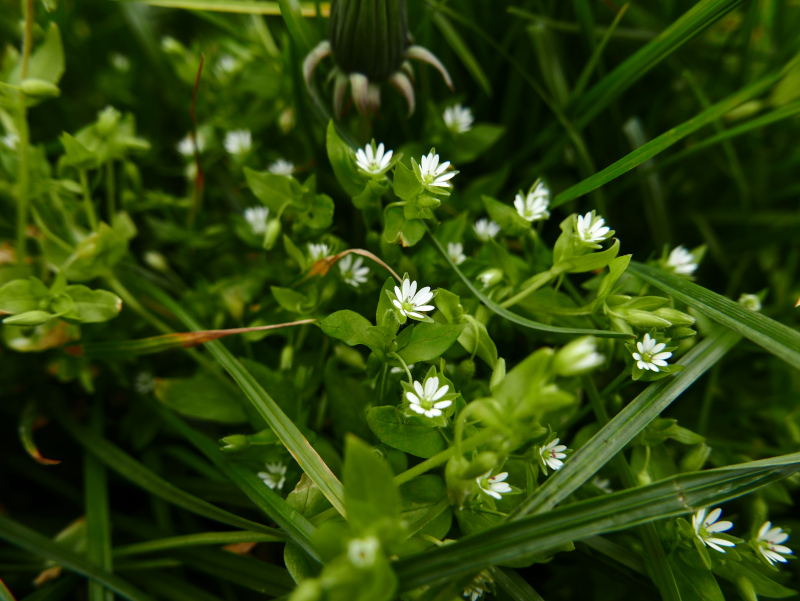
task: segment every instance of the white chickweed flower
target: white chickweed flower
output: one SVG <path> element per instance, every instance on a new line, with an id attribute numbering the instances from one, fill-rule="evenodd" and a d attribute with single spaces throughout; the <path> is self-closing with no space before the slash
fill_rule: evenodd
<path id="1" fill-rule="evenodd" d="M 266 233 L 267 222 L 269 214 L 269 209 L 265 207 L 249 207 L 244 210 L 243 216 L 250 226 L 253 233 L 259 235 Z"/>
<path id="2" fill-rule="evenodd" d="M 234 57 L 229 54 L 224 54 L 219 57 L 217 64 L 217 68 L 219 72 L 225 74 L 229 74 L 236 70 L 238 66 L 238 62 Z"/>
<path id="3" fill-rule="evenodd" d="M 385 151 L 385 147 L 383 143 L 378 144 L 377 148 L 373 150 L 373 145 L 370 143 L 363 148 L 359 148 L 355 153 L 358 168 L 367 173 L 375 175 L 382 173 L 389 167 L 393 154 L 393 150 Z"/>
<path id="4" fill-rule="evenodd" d="M 773 566 L 775 562 L 786 563 L 787 559 L 783 556 L 794 554 L 791 549 L 783 545 L 789 538 L 789 535 L 780 528 L 776 527 L 773 528 L 771 522 L 767 521 L 761 526 L 756 540 L 759 545 L 759 551 L 768 562 Z"/>
<path id="5" fill-rule="evenodd" d="M 285 482 L 285 475 L 287 470 L 287 466 L 281 463 L 278 462 L 274 463 L 266 463 L 266 472 L 258 472 L 258 475 L 270 489 L 276 490 L 281 490 Z"/>
<path id="6" fill-rule="evenodd" d="M 420 161 L 420 174 L 423 181 L 426 185 L 445 188 L 451 187 L 449 180 L 456 175 L 455 171 L 447 173 L 444 172 L 451 166 L 449 160 L 439 165 L 439 155 L 431 153 L 423 155 Z"/>
<path id="7" fill-rule="evenodd" d="M 577 217 L 575 230 L 577 235 L 582 241 L 594 244 L 601 242 L 607 238 L 610 234 L 610 228 L 604 225 L 605 221 L 601 216 L 593 214 L 595 212 L 589 212 L 584 215 Z"/>
<path id="8" fill-rule="evenodd" d="M 407 278 L 402 282 L 402 287 L 394 286 L 395 299 L 392 300 L 395 307 L 399 310 L 401 314 L 411 318 L 421 320 L 426 317 L 423 313 L 427 311 L 433 311 L 435 307 L 426 303 L 430 302 L 434 295 L 430 288 L 426 286 L 417 291 L 417 282 Z"/>
<path id="9" fill-rule="evenodd" d="M 367 267 L 362 265 L 364 260 L 360 257 L 357 257 L 354 262 L 352 254 L 348 254 L 338 261 L 339 268 L 343 279 L 347 284 L 357 288 L 363 283 L 367 282 L 367 276 L 371 270 Z"/>
<path id="10" fill-rule="evenodd" d="M 762 306 L 760 299 L 756 295 L 752 294 L 746 294 L 746 293 L 739 296 L 738 303 L 746 309 L 752 311 L 757 312 L 761 310 Z"/>
<path id="11" fill-rule="evenodd" d="M 519 215 L 529 222 L 541 220 L 549 218 L 550 214 L 548 211 L 550 193 L 548 188 L 543 182 L 539 182 L 524 198 L 521 193 L 517 194 L 515 198 L 514 205 Z"/>
<path id="12" fill-rule="evenodd" d="M 454 243 L 450 242 L 452 243 L 448 243 L 447 249 L 447 253 L 452 262 L 458 265 L 462 264 L 466 259 L 466 257 L 463 252 L 463 245 L 460 243 Z"/>
<path id="13" fill-rule="evenodd" d="M 559 470 L 564 465 L 562 460 L 568 456 L 563 452 L 568 448 L 564 445 L 558 444 L 561 439 L 557 438 L 540 448 L 540 454 L 545 464 L 555 471 Z M 546 468 L 544 468 L 545 476 L 546 474 Z"/>
<path id="14" fill-rule="evenodd" d="M 644 335 L 643 340 L 637 343 L 638 352 L 632 352 L 633 359 L 637 361 L 637 367 L 642 370 L 651 370 L 655 372 L 660 372 L 659 367 L 665 367 L 668 365 L 666 360 L 672 357 L 672 352 L 662 352 L 666 345 L 665 343 L 658 343 L 657 339 L 650 337 L 649 333 Z"/>
<path id="15" fill-rule="evenodd" d="M 452 404 L 451 400 L 438 401 L 449 391 L 449 385 L 439 386 L 439 378 L 435 376 L 427 379 L 424 386 L 418 381 L 414 381 L 413 386 L 416 393 L 406 392 L 406 399 L 409 401 L 411 410 L 428 418 L 438 417 L 442 415 L 442 410 L 448 407 Z"/>
<path id="16" fill-rule="evenodd" d="M 315 262 L 320 260 L 328 256 L 329 252 L 329 248 L 327 244 L 322 243 L 318 244 L 310 243 L 308 245 L 309 252 L 311 259 Z"/>
<path id="17" fill-rule="evenodd" d="M 252 147 L 252 136 L 250 130 L 243 129 L 241 130 L 234 130 L 227 132 L 224 141 L 225 150 L 230 154 L 236 156 L 244 155 L 250 151 Z"/>
<path id="18" fill-rule="evenodd" d="M 3 145 L 9 149 L 15 150 L 19 141 L 19 135 L 15 132 L 10 132 L 3 136 L 0 141 Z"/>
<path id="19" fill-rule="evenodd" d="M 192 157 L 194 154 L 194 144 L 192 135 L 190 132 L 177 144 L 177 150 L 183 157 Z M 198 153 L 202 153 L 204 151 L 206 144 L 206 137 L 198 131 L 196 140 Z"/>
<path id="20" fill-rule="evenodd" d="M 460 104 L 445 108 L 443 115 L 444 121 L 448 129 L 455 134 L 465 133 L 471 129 L 474 119 L 471 109 Z"/>
<path id="21" fill-rule="evenodd" d="M 497 236 L 500 231 L 500 226 L 495 222 L 485 218 L 477 219 L 473 227 L 477 237 L 482 241 L 485 242 Z"/>
<path id="22" fill-rule="evenodd" d="M 372 566 L 375 561 L 377 553 L 380 548 L 380 543 L 377 538 L 371 536 L 363 539 L 352 539 L 348 544 L 348 549 L 347 553 L 349 561 L 356 567 L 361 568 L 367 568 Z"/>
<path id="23" fill-rule="evenodd" d="M 141 395 L 145 395 L 148 394 L 154 390 L 156 381 L 152 373 L 148 372 L 141 372 L 136 375 L 134 382 L 134 388 L 137 393 Z"/>
<path id="24" fill-rule="evenodd" d="M 681 275 L 690 275 L 694 273 L 698 267 L 695 256 L 682 246 L 679 246 L 672 250 L 666 262 L 666 267 L 675 273 Z"/>
<path id="25" fill-rule="evenodd" d="M 463 591 L 462 596 L 470 601 L 476 601 L 482 597 L 489 589 L 488 585 L 494 582 L 488 570 L 483 569 Z"/>
<path id="26" fill-rule="evenodd" d="M 289 161 L 283 159 L 279 159 L 268 165 L 268 171 L 273 174 L 278 175 L 289 177 L 294 173 L 295 167 L 293 163 Z"/>
<path id="27" fill-rule="evenodd" d="M 491 470 L 476 479 L 478 485 L 481 490 L 490 496 L 498 500 L 502 499 L 501 495 L 511 492 L 512 490 L 509 484 L 505 482 L 508 476 L 508 472 L 503 472 L 491 477 Z"/>
<path id="28" fill-rule="evenodd" d="M 716 508 L 706 515 L 706 509 L 702 509 L 692 516 L 692 524 L 697 537 L 704 545 L 708 546 L 721 553 L 726 553 L 720 546 L 729 547 L 734 547 L 735 543 L 724 539 L 713 537 L 712 534 L 726 531 L 733 527 L 732 521 L 717 521 L 721 515 L 722 512 L 720 508 Z"/>

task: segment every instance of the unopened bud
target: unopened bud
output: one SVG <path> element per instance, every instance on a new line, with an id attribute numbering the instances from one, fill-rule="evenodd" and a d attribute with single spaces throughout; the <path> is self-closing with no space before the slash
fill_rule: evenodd
<path id="1" fill-rule="evenodd" d="M 293 360 L 294 350 L 292 345 L 288 343 L 282 350 L 280 358 L 280 370 L 285 371 L 290 370 L 292 366 Z"/>
<path id="2" fill-rule="evenodd" d="M 280 220 L 273 218 L 268 221 L 263 244 L 263 248 L 266 250 L 271 250 L 274 246 L 281 234 L 282 228 Z"/>
<path id="3" fill-rule="evenodd" d="M 627 310 L 623 311 L 619 311 L 624 319 L 630 324 L 635 327 L 642 328 L 657 328 L 662 329 L 670 327 L 672 325 L 670 321 L 657 316 L 651 312 L 636 310 Z"/>
<path id="4" fill-rule="evenodd" d="M 589 371 L 601 365 L 605 362 L 606 357 L 597 351 L 597 340 L 593 337 L 589 336 L 585 336 L 572 341 L 563 347 L 555 356 L 554 367 L 557 374 L 566 377 L 578 375 Z"/>
<path id="5" fill-rule="evenodd" d="M 761 310 L 762 306 L 760 299 L 756 295 L 752 294 L 742 294 L 738 300 L 739 304 L 746 309 L 757 312 Z"/>
<path id="6" fill-rule="evenodd" d="M 460 476 L 464 479 L 472 479 L 482 475 L 488 472 L 498 465 L 499 461 L 499 457 L 496 453 L 489 451 L 481 453 L 470 462 L 469 465 L 464 468 Z"/>
<path id="7" fill-rule="evenodd" d="M 243 450 L 249 446 L 248 438 L 245 435 L 237 434 L 221 438 L 220 443 L 224 446 L 220 447 L 222 451 L 230 452 L 234 452 Z"/>
<path id="8" fill-rule="evenodd" d="M 60 96 L 60 89 L 55 84 L 39 79 L 25 79 L 20 84 L 20 88 L 25 95 L 32 98 L 50 98 Z"/>
<path id="9" fill-rule="evenodd" d="M 691 316 L 678 310 L 666 307 L 662 307 L 652 312 L 652 314 L 667 320 L 674 326 L 693 326 L 696 320 Z"/>
<path id="10" fill-rule="evenodd" d="M 156 251 L 146 251 L 143 257 L 146 264 L 156 271 L 165 272 L 169 270 L 169 266 L 165 256 Z"/>
<path id="11" fill-rule="evenodd" d="M 121 113 L 111 106 L 108 106 L 99 113 L 96 129 L 98 134 L 104 138 L 109 136 L 116 128 L 121 117 Z"/>
<path id="12" fill-rule="evenodd" d="M 505 377 L 506 373 L 506 364 L 504 358 L 498 358 L 495 364 L 490 383 L 490 390 L 494 391 L 503 381 Z"/>
<path id="13" fill-rule="evenodd" d="M 299 583 L 292 593 L 288 601 L 319 601 L 323 595 L 323 587 L 319 580 L 311 578 L 307 578 Z"/>
<path id="14" fill-rule="evenodd" d="M 488 288 L 497 284 L 503 279 L 503 271 L 498 268 L 491 268 L 481 273 L 478 278 L 482 284 L 483 288 Z"/>

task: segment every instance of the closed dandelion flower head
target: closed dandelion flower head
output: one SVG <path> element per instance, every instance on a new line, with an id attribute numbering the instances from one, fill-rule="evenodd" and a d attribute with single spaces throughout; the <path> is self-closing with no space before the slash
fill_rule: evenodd
<path id="1" fill-rule="evenodd" d="M 675 273 L 681 275 L 692 275 L 698 267 L 697 261 L 694 255 L 682 246 L 678 246 L 670 252 L 666 262 L 666 267 Z"/>
<path id="2" fill-rule="evenodd" d="M 783 544 L 789 539 L 789 535 L 778 527 L 773 527 L 771 522 L 767 521 L 761 527 L 755 540 L 758 545 L 758 549 L 762 556 L 773 566 L 775 562 L 786 563 L 787 559 L 785 556 L 793 554 L 793 550 Z"/>
<path id="3" fill-rule="evenodd" d="M 349 542 L 347 554 L 349 560 L 355 567 L 362 568 L 367 568 L 374 565 L 377 554 L 380 549 L 380 543 L 377 538 L 369 536 L 363 539 L 354 539 Z"/>
<path id="4" fill-rule="evenodd" d="M 405 395 L 411 410 L 416 413 L 431 418 L 442 416 L 442 409 L 446 409 L 452 404 L 452 400 L 440 400 L 449 392 L 449 385 L 439 386 L 439 378 L 435 376 L 426 379 L 424 385 L 417 381 L 413 382 L 414 392 L 406 392 Z"/>
<path id="5" fill-rule="evenodd" d="M 508 478 L 508 472 L 503 472 L 492 476 L 490 470 L 476 479 L 479 489 L 488 495 L 498 500 L 502 499 L 502 495 L 513 491 L 511 487 L 505 480 Z"/>
<path id="6" fill-rule="evenodd" d="M 448 129 L 455 134 L 465 133 L 471 129 L 474 121 L 474 118 L 471 109 L 458 104 L 446 108 L 443 114 L 444 121 Z"/>
<path id="7" fill-rule="evenodd" d="M 356 164 L 359 169 L 371 175 L 377 175 L 386 171 L 390 165 L 393 155 L 393 150 L 386 151 L 383 143 L 378 144 L 376 149 L 371 142 L 363 148 L 359 148 L 355 153 L 356 157 Z"/>
<path id="8" fill-rule="evenodd" d="M 457 265 L 462 264 L 466 259 L 463 250 L 463 245 L 460 243 L 454 243 L 450 242 L 452 243 L 448 243 L 447 250 L 448 257 Z"/>
<path id="9" fill-rule="evenodd" d="M 718 521 L 722 512 L 720 508 L 717 508 L 708 513 L 706 509 L 702 509 L 692 516 L 692 525 L 698 539 L 705 545 L 721 553 L 726 553 L 722 547 L 733 547 L 736 543 L 717 537 L 712 536 L 716 533 L 727 531 L 733 527 L 732 521 Z"/>
<path id="10" fill-rule="evenodd" d="M 524 197 L 521 192 L 517 194 L 514 201 L 514 205 L 519 215 L 530 222 L 546 219 L 550 216 L 548 209 L 550 197 L 550 192 L 546 185 L 542 182 L 538 182 L 534 188 Z"/>
<path id="11" fill-rule="evenodd" d="M 563 460 L 568 456 L 564 452 L 568 448 L 564 445 L 559 445 L 560 439 L 557 438 L 541 447 L 539 451 L 542 460 L 545 465 L 555 471 L 559 470 L 563 465 Z M 545 474 L 547 474 L 547 470 L 545 466 L 543 469 Z"/>
<path id="12" fill-rule="evenodd" d="M 322 243 L 318 244 L 313 243 L 309 243 L 308 246 L 310 258 L 314 261 L 318 261 L 328 256 L 329 252 L 329 248 L 327 244 Z"/>
<path id="13" fill-rule="evenodd" d="M 278 462 L 274 463 L 266 463 L 266 471 L 257 474 L 271 490 L 281 490 L 285 482 L 285 475 L 287 470 L 287 466 L 281 463 Z"/>
<path id="14" fill-rule="evenodd" d="M 486 242 L 490 239 L 495 238 L 500 231 L 500 226 L 495 222 L 486 218 L 482 218 L 475 221 L 473 228 L 476 235 L 481 241 Z"/>
<path id="15" fill-rule="evenodd" d="M 644 335 L 642 341 L 638 342 L 636 346 L 638 352 L 633 352 L 632 356 L 635 361 L 638 368 L 645 371 L 650 370 L 656 372 L 660 371 L 659 367 L 665 367 L 668 365 L 667 360 L 672 357 L 672 352 L 664 351 L 666 347 L 666 343 L 660 343 L 648 333 Z"/>
<path id="16" fill-rule="evenodd" d="M 364 266 L 362 257 L 358 257 L 354 260 L 352 254 L 348 254 L 338 261 L 338 264 L 342 278 L 348 284 L 357 288 L 362 284 L 367 282 L 367 276 L 371 270 L 368 267 Z"/>
<path id="17" fill-rule="evenodd" d="M 284 159 L 279 159 L 269 164 L 268 169 L 269 172 L 276 175 L 280 175 L 288 177 L 294 173 L 295 167 L 293 163 Z"/>
<path id="18" fill-rule="evenodd" d="M 425 312 L 435 310 L 434 306 L 427 304 L 435 295 L 428 286 L 417 290 L 417 282 L 407 278 L 403 280 L 402 287 L 394 286 L 395 299 L 392 299 L 393 304 L 403 316 L 419 320 L 422 320 L 426 318 Z"/>
<path id="19" fill-rule="evenodd" d="M 581 241 L 591 244 L 597 244 L 610 237 L 613 233 L 608 226 L 605 226 L 605 220 L 600 216 L 593 211 L 576 217 L 575 233 Z"/>
<path id="20" fill-rule="evenodd" d="M 253 233 L 256 234 L 264 234 L 266 231 L 267 221 L 269 214 L 269 209 L 265 207 L 250 207 L 244 210 L 244 217 L 250 226 Z"/>
<path id="21" fill-rule="evenodd" d="M 448 180 L 452 179 L 458 172 L 454 171 L 446 172 L 450 166 L 450 162 L 446 161 L 440 164 L 440 159 L 438 154 L 431 152 L 422 156 L 419 164 L 420 174 L 423 184 L 430 187 L 445 188 L 451 187 L 451 183 Z"/>
<path id="22" fill-rule="evenodd" d="M 245 129 L 240 130 L 235 130 L 227 132 L 224 141 L 225 150 L 230 154 L 236 156 L 242 155 L 248 153 L 252 147 L 252 136 L 250 131 Z"/>

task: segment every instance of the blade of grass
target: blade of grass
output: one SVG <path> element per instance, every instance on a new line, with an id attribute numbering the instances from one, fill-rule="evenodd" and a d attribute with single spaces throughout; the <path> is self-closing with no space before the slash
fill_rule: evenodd
<path id="1" fill-rule="evenodd" d="M 252 531 L 232 531 L 228 532 L 207 532 L 159 539 L 117 547 L 113 549 L 113 557 L 121 557 L 160 552 L 177 548 L 211 545 L 223 545 L 247 542 L 285 542 L 285 537 L 278 537 Z"/>
<path id="2" fill-rule="evenodd" d="M 303 470 L 316 484 L 340 514 L 345 515 L 343 489 L 341 484 L 296 426 L 283 412 L 269 395 L 254 378 L 230 352 L 227 348 L 218 341 L 207 343 L 206 348 L 231 376 L 272 428 Z M 200 324 L 169 296 L 156 287 L 148 285 L 148 292 L 183 322 L 186 327 L 195 330 L 203 330 Z"/>
<path id="3" fill-rule="evenodd" d="M 514 521 L 526 514 L 547 512 L 569 496 L 590 478 L 607 462 L 618 453 L 656 417 L 702 375 L 724 356 L 726 352 L 741 339 L 735 333 L 721 331 L 700 343 L 678 362 L 686 368 L 676 376 L 653 383 L 633 400 L 567 461 L 560 470 L 546 480 L 542 486 L 526 499 L 507 518 Z"/>
<path id="4" fill-rule="evenodd" d="M 487 96 L 491 97 L 493 93 L 491 84 L 480 64 L 466 43 L 450 21 L 440 12 L 437 11 L 432 13 L 432 20 L 442 34 L 445 39 L 478 85 L 483 89 Z"/>
<path id="5" fill-rule="evenodd" d="M 515 601 L 545 601 L 531 586 L 527 581 L 514 570 L 506 568 L 491 567 L 491 573 L 496 583 Z"/>
<path id="6" fill-rule="evenodd" d="M 285 538 L 285 534 L 277 530 L 243 518 L 214 506 L 185 492 L 163 479 L 107 440 L 96 435 L 87 428 L 82 426 L 62 408 L 52 402 L 51 409 L 56 418 L 73 439 L 89 451 L 105 465 L 143 489 L 173 504 L 204 517 L 232 526 Z"/>
<path id="7" fill-rule="evenodd" d="M 658 288 L 708 316 L 713 320 L 755 343 L 795 368 L 800 369 L 800 332 L 771 319 L 760 313 L 748 310 L 737 303 L 685 279 L 656 268 L 636 262 L 631 262 L 628 269 L 630 274 Z"/>
<path id="8" fill-rule="evenodd" d="M 278 523 L 291 537 L 299 545 L 312 557 L 319 561 L 320 557 L 313 542 L 315 528 L 293 507 L 265 484 L 254 471 L 230 460 L 220 449 L 216 441 L 196 431 L 177 415 L 161 405 L 153 403 L 152 408 L 158 412 L 162 419 L 185 437 L 202 453 L 216 465 L 219 470 L 233 482 L 263 511 Z"/>
<path id="9" fill-rule="evenodd" d="M 189 10 L 248 14 L 281 15 L 281 7 L 279 2 L 255 1 L 205 0 L 118 0 L 122 2 L 135 2 L 158 7 Z M 301 15 L 305 17 L 313 17 L 317 14 L 315 2 L 306 2 L 300 4 Z M 330 2 L 320 3 L 320 11 L 326 18 L 330 13 Z"/>
<path id="10" fill-rule="evenodd" d="M 300 50 L 303 57 L 313 48 L 316 43 L 310 27 L 304 17 L 306 16 L 299 0 L 279 0 L 280 11 L 290 35 L 294 39 Z M 316 9 L 313 14 L 308 16 L 316 15 Z M 327 13 L 330 14 L 330 6 Z"/>
<path id="11" fill-rule="evenodd" d="M 87 559 L 111 574 L 113 565 L 111 550 L 111 527 L 109 513 L 108 486 L 105 467 L 88 451 L 84 451 L 84 481 L 87 534 Z M 99 436 L 103 437 L 104 423 L 103 408 L 100 397 L 96 396 L 93 400 L 90 428 Z M 105 588 L 102 583 L 92 579 L 89 583 L 89 601 L 113 601 L 113 592 Z"/>
<path id="12" fill-rule="evenodd" d="M 66 574 L 57 580 L 41 587 L 34 592 L 19 601 L 59 601 L 62 599 L 74 589 L 80 580 L 79 577 L 73 574 Z"/>
<path id="13" fill-rule="evenodd" d="M 560 327 L 533 321 L 512 312 L 496 303 L 478 289 L 463 273 L 451 259 L 431 230 L 428 227 L 428 234 L 440 253 L 475 296 L 495 313 L 508 320 L 528 328 L 536 330 L 556 333 L 590 335 L 608 338 L 630 338 L 631 336 L 622 333 L 600 330 Z"/>
<path id="14" fill-rule="evenodd" d="M 205 589 L 194 585 L 184 579 L 172 576 L 162 571 L 149 571 L 137 572 L 130 575 L 131 580 L 149 592 L 163 599 L 171 601 L 223 601 L 220 597 L 212 594 Z"/>
<path id="15" fill-rule="evenodd" d="M 766 76 L 712 106 L 695 117 L 655 138 L 598 173 L 563 191 L 554 198 L 551 207 L 556 207 L 575 199 L 617 178 L 650 159 L 695 131 L 710 124 L 741 104 L 761 94 L 782 78 L 787 70 L 797 63 L 800 56 L 796 56 L 788 65 L 778 72 Z"/>
<path id="16" fill-rule="evenodd" d="M 603 35 L 602 39 L 595 47 L 589 60 L 580 75 L 576 83 L 572 93 L 573 101 L 582 95 L 604 51 L 606 46 L 630 5 L 630 1 L 621 7 L 614 19 Z"/>
<path id="17" fill-rule="evenodd" d="M 16 601 L 14 597 L 1 578 L 0 581 L 0 601 Z"/>
<path id="18" fill-rule="evenodd" d="M 44 558 L 52 561 L 67 570 L 95 580 L 129 601 L 155 601 L 151 596 L 141 591 L 123 579 L 96 566 L 83 557 L 74 553 L 59 545 L 37 532 L 22 525 L 8 517 L 0 514 L 0 538 L 12 544 Z"/>
<path id="19" fill-rule="evenodd" d="M 42 465 L 55 465 L 60 463 L 60 460 L 52 460 L 43 457 L 39 451 L 33 439 L 33 433 L 36 423 L 37 411 L 38 405 L 35 400 L 29 400 L 24 406 L 20 414 L 18 430 L 22 445 L 28 455 Z"/>
<path id="20" fill-rule="evenodd" d="M 404 591 L 446 580 L 531 553 L 544 553 L 566 543 L 651 522 L 655 520 L 692 513 L 699 508 L 722 503 L 766 486 L 800 471 L 800 452 L 775 458 L 676 476 L 645 486 L 618 492 L 574 503 L 486 530 L 478 534 L 467 536 L 452 544 L 402 558 L 393 564 L 400 581 L 400 590 Z"/>

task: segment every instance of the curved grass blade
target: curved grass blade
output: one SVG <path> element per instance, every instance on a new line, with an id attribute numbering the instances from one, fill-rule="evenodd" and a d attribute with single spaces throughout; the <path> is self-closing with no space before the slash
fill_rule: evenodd
<path id="1" fill-rule="evenodd" d="M 207 532 L 159 539 L 117 547 L 113 549 L 113 556 L 118 557 L 155 553 L 178 548 L 211 545 L 223 545 L 248 542 L 285 542 L 285 537 L 279 537 L 252 531 L 232 531 L 228 532 Z"/>
<path id="2" fill-rule="evenodd" d="M 476 58 L 453 25 L 441 12 L 435 11 L 432 16 L 432 20 L 452 49 L 472 76 L 475 81 L 484 91 L 490 98 L 493 94 L 491 83 Z"/>
<path id="3" fill-rule="evenodd" d="M 56 465 L 62 461 L 44 458 L 39 451 L 33 439 L 33 432 L 36 424 L 37 410 L 37 404 L 35 400 L 30 400 L 25 404 L 20 415 L 18 430 L 21 442 L 25 450 L 34 460 L 43 465 Z"/>
<path id="4" fill-rule="evenodd" d="M 594 70 L 597 65 L 608 42 L 611 38 L 622 18 L 630 6 L 630 1 L 621 7 L 617 12 L 612 22 L 606 30 L 601 40 L 594 49 L 590 58 L 580 75 L 576 83 L 572 93 L 573 98 L 579 98 L 584 91 Z M 589 12 L 589 18 L 592 14 Z"/>
<path id="5" fill-rule="evenodd" d="M 343 488 L 341 484 L 296 426 L 283 412 L 269 395 L 254 378 L 230 352 L 227 348 L 218 341 L 214 341 L 205 346 L 209 351 L 231 376 L 271 427 L 304 471 L 320 489 L 340 514 L 345 515 Z M 148 284 L 149 293 L 182 321 L 189 328 L 196 330 L 202 329 L 199 323 L 168 295 L 156 287 Z"/>
<path id="6" fill-rule="evenodd" d="M 74 574 L 64 574 L 57 580 L 41 587 L 34 592 L 19 601 L 60 601 L 65 597 L 74 589 L 81 579 Z"/>
<path id="7" fill-rule="evenodd" d="M 685 279 L 656 268 L 632 261 L 628 268 L 629 273 L 693 307 L 722 325 L 747 338 L 794 367 L 800 369 L 800 332 L 771 319 L 760 313 L 748 310 L 737 303 Z"/>
<path id="8" fill-rule="evenodd" d="M 0 581 L 0 601 L 16 601 L 14 597 L 1 578 Z"/>
<path id="9" fill-rule="evenodd" d="M 1 514 L 0 515 L 0 538 L 10 543 L 37 555 L 48 559 L 68 570 L 95 580 L 129 601 L 155 601 L 151 596 L 141 591 L 123 579 L 107 572 L 101 568 L 96 566 L 84 558 L 71 552 L 42 535 Z"/>
<path id="10" fill-rule="evenodd" d="M 314 526 L 292 506 L 266 485 L 254 471 L 232 461 L 220 450 L 217 442 L 196 431 L 177 415 L 160 405 L 153 403 L 153 407 L 167 423 L 183 435 L 201 452 L 205 455 L 261 509 L 288 533 L 290 537 L 312 557 L 320 561 L 319 555 L 312 540 L 315 530 Z M 286 540 L 286 536 L 280 532 L 281 540 Z"/>
<path id="11" fill-rule="evenodd" d="M 764 77 L 719 102 L 678 126 L 671 129 L 640 147 L 601 171 L 587 178 L 557 195 L 553 200 L 550 207 L 557 207 L 586 194 L 626 173 L 662 152 L 695 131 L 714 122 L 741 104 L 759 95 L 776 83 L 797 63 L 800 56 L 797 56 L 780 71 Z"/>
<path id="12" fill-rule="evenodd" d="M 554 326 L 530 320 L 512 312 L 496 303 L 478 289 L 463 273 L 451 259 L 431 230 L 428 227 L 428 233 L 434 244 L 444 258 L 476 297 L 495 313 L 508 320 L 528 328 L 536 330 L 556 333 L 582 335 L 590 335 L 607 338 L 632 338 L 627 334 L 608 331 Z"/>
<path id="13" fill-rule="evenodd" d="M 141 488 L 171 503 L 194 513 L 231 526 L 286 538 L 285 534 L 277 530 L 240 517 L 195 497 L 176 487 L 160 477 L 104 438 L 100 437 L 81 425 L 61 408 L 52 404 L 53 412 L 59 422 L 76 442 L 82 445 L 104 464 Z"/>
<path id="14" fill-rule="evenodd" d="M 544 601 L 543 597 L 536 592 L 526 580 L 513 569 L 493 567 L 491 570 L 492 575 L 496 583 L 515 601 Z"/>
<path id="15" fill-rule="evenodd" d="M 546 480 L 542 486 L 520 504 L 509 516 L 508 520 L 519 520 L 523 514 L 547 512 L 574 492 L 619 452 L 672 402 L 718 361 L 741 339 L 733 332 L 722 331 L 700 343 L 678 362 L 686 368 L 676 376 L 651 384 L 570 458 L 560 470 Z"/>
<path id="16" fill-rule="evenodd" d="M 800 452 L 775 458 L 676 476 L 645 486 L 596 497 L 498 526 L 478 534 L 465 537 L 455 543 L 403 558 L 393 564 L 400 580 L 400 590 L 408 590 L 446 580 L 530 553 L 544 553 L 565 543 L 621 530 L 660 519 L 682 515 L 738 497 L 778 481 L 800 471 Z"/>
<path id="17" fill-rule="evenodd" d="M 136 0 L 136 2 L 152 6 L 177 9 L 247 14 L 272 15 L 281 15 L 280 2 L 256 1 L 239 2 L 227 0 Z M 312 17 L 317 15 L 316 2 L 305 2 L 300 5 L 300 9 L 303 16 Z M 321 16 L 328 17 L 330 12 L 330 2 L 319 3 Z M 122 0 L 130 2 L 134 0 Z"/>
<path id="18" fill-rule="evenodd" d="M 111 525 L 110 521 L 107 476 L 105 468 L 101 462 L 89 452 L 84 451 L 84 479 L 87 544 L 87 556 L 90 561 L 107 571 L 112 573 L 113 564 L 111 552 Z M 92 407 L 91 428 L 96 434 L 102 437 L 104 420 L 103 407 L 101 403 L 102 397 L 96 396 Z M 113 601 L 113 593 L 105 588 L 103 584 L 93 580 L 89 584 L 89 601 Z"/>

